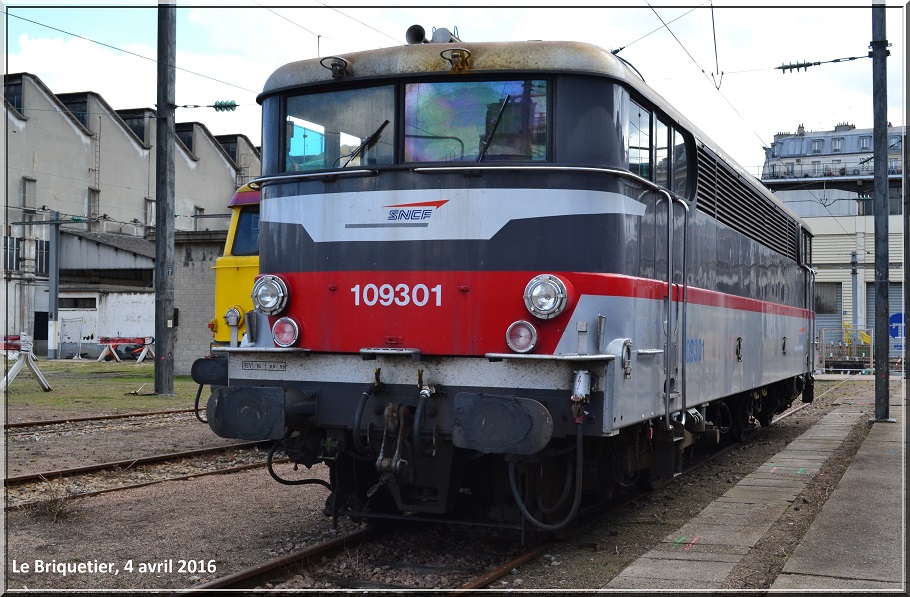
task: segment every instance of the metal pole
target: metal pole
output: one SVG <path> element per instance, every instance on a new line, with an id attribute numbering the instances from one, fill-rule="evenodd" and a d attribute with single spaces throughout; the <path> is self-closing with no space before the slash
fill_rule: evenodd
<path id="1" fill-rule="evenodd" d="M 176 34 L 176 7 L 172 4 L 158 4 L 158 42 L 156 156 L 156 190 L 155 331 L 155 392 L 160 395 L 173 395 L 173 372 L 174 368 L 173 347 L 174 262 L 175 150 L 175 78 Z"/>
<path id="2" fill-rule="evenodd" d="M 853 300 L 852 313 L 852 330 L 850 340 L 855 349 L 858 339 L 858 283 L 857 276 L 858 272 L 857 267 L 858 263 L 857 254 L 854 250 L 851 254 L 852 302 Z M 859 352 L 857 349 L 853 356 L 858 356 Z"/>
<path id="3" fill-rule="evenodd" d="M 60 213 L 56 211 L 50 211 L 51 226 L 49 238 L 49 269 L 48 292 L 48 360 L 58 359 L 58 310 L 59 276 Z"/>
<path id="4" fill-rule="evenodd" d="M 873 193 L 874 221 L 875 275 L 874 284 L 875 295 L 874 358 L 875 382 L 875 416 L 873 421 L 889 420 L 889 287 L 888 222 L 889 213 L 888 196 L 887 94 L 887 77 L 886 58 L 889 53 L 885 27 L 886 21 L 886 6 L 882 3 L 875 3 L 872 7 L 872 40 L 870 45 L 873 63 L 873 119 L 874 185 Z"/>
<path id="5" fill-rule="evenodd" d="M 903 262 L 904 266 L 902 278 L 903 282 L 902 287 L 904 301 L 903 306 L 903 337 L 902 360 L 905 382 L 904 389 L 905 393 L 909 384 L 905 383 L 910 380 L 910 367 L 907 362 L 908 351 L 907 346 L 907 318 L 910 311 L 910 290 L 907 286 L 906 277 L 907 267 L 910 260 L 910 202 L 908 202 L 908 164 L 910 164 L 910 157 L 908 153 L 906 131 L 902 136 L 902 145 L 904 161 L 902 171 L 903 212 L 904 254 Z"/>

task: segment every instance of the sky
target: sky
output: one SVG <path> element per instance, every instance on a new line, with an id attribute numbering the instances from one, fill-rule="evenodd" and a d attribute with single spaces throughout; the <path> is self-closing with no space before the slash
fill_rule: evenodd
<path id="1" fill-rule="evenodd" d="M 455 30 L 462 41 L 577 40 L 613 50 L 636 67 L 646 82 L 750 172 L 759 176 L 765 152 L 778 132 L 794 133 L 801 123 L 808 132 L 830 130 L 843 121 L 864 128 L 873 128 L 872 61 L 868 56 L 872 32 L 872 2 L 804 1 L 797 7 L 756 7 L 756 3 L 716 0 L 682 2 L 633 0 L 607 6 L 572 2 L 574 7 L 529 7 L 516 2 L 485 3 L 474 0 L 453 5 L 386 2 L 381 9 L 353 2 L 331 5 L 318 0 L 222 0 L 218 2 L 177 0 L 176 105 L 209 105 L 230 99 L 240 104 L 234 112 L 217 112 L 211 108 L 179 107 L 177 122 L 200 121 L 215 135 L 241 133 L 260 144 L 261 112 L 255 99 L 270 74 L 283 64 L 299 60 L 404 44 L 405 30 L 418 23 L 430 33 L 435 27 Z M 94 91 L 115 109 L 154 107 L 156 100 L 157 8 L 153 2 L 87 2 L 77 6 L 13 0 L 5 3 L 5 68 L 8 73 L 27 72 L 38 76 L 54 93 Z M 891 43 L 888 61 L 888 119 L 894 126 L 905 125 L 906 3 L 887 0 L 887 40 Z M 796 62 L 822 62 L 798 72 L 778 67 Z"/>

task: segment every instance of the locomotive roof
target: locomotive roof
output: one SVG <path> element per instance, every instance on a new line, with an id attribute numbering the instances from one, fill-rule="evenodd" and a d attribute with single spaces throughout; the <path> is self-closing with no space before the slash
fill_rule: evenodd
<path id="1" fill-rule="evenodd" d="M 338 55 L 347 62 L 349 74 L 343 80 L 353 82 L 361 79 L 416 75 L 453 75 L 450 63 L 439 54 L 446 49 L 463 48 L 470 52 L 470 67 L 463 72 L 467 74 L 501 73 L 505 71 L 570 72 L 608 77 L 624 84 L 649 100 L 683 129 L 692 133 L 698 143 L 702 144 L 720 157 L 746 181 L 765 195 L 789 216 L 808 230 L 808 226 L 754 176 L 750 174 L 704 133 L 640 78 L 637 73 L 611 52 L 593 44 L 575 41 L 472 42 L 455 41 L 447 43 L 427 43 L 403 45 Z M 307 59 L 289 63 L 275 70 L 267 80 L 257 101 L 261 102 L 264 97 L 295 87 L 336 82 L 328 65 L 331 57 Z"/>

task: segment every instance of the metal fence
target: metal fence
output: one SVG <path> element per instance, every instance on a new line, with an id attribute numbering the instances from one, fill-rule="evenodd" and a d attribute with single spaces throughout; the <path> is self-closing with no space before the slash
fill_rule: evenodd
<path id="1" fill-rule="evenodd" d="M 874 330 L 869 329 L 853 331 L 849 325 L 838 328 L 819 328 L 817 332 L 818 350 L 817 349 L 818 370 L 830 373 L 852 373 L 871 374 L 874 369 L 874 357 L 873 353 L 874 337 Z M 902 356 L 892 350 L 889 360 L 889 367 L 891 371 L 903 371 L 905 366 Z"/>

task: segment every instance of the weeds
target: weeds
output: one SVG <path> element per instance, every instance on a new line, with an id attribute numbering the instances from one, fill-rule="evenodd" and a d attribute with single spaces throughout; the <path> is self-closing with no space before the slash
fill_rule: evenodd
<path id="1" fill-rule="evenodd" d="M 28 504 L 26 508 L 30 515 L 37 519 L 47 519 L 56 524 L 62 524 L 74 514 L 76 504 L 79 499 L 62 481 L 57 479 L 51 480 L 41 477 L 45 484 L 44 493 L 45 499 Z"/>

